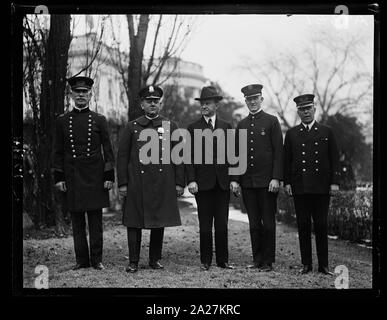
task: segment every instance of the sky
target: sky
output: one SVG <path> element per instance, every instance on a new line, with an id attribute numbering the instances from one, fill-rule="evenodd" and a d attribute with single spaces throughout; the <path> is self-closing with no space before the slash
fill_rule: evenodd
<path id="1" fill-rule="evenodd" d="M 369 43 L 362 53 L 363 60 L 372 71 L 373 55 L 373 16 L 349 16 L 348 24 L 338 21 L 336 16 L 323 16 L 299 15 L 295 16 L 277 15 L 213 15 L 211 16 L 200 16 L 197 22 L 197 27 L 181 57 L 186 60 L 202 64 L 205 76 L 219 83 L 223 89 L 237 100 L 243 102 L 243 98 L 239 88 L 250 83 L 260 83 L 260 79 L 241 68 L 246 60 L 253 61 L 258 64 L 267 57 L 280 52 L 300 50 L 309 45 L 310 37 L 323 28 L 333 35 L 363 33 L 369 36 Z"/>

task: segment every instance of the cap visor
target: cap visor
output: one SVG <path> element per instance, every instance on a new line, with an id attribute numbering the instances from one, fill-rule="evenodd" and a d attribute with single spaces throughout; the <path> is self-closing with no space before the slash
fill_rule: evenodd
<path id="1" fill-rule="evenodd" d="M 72 86 L 71 89 L 85 89 L 90 90 L 91 88 L 91 87 L 79 85 L 79 86 L 74 85 L 76 86 Z"/>
<path id="2" fill-rule="evenodd" d="M 159 99 L 162 97 L 158 96 L 148 96 L 144 97 L 144 99 Z"/>
<path id="3" fill-rule="evenodd" d="M 298 105 L 297 104 L 297 108 L 300 109 L 305 108 L 310 106 L 314 106 L 314 103 L 306 103 L 308 104 Z"/>
<path id="4" fill-rule="evenodd" d="M 255 94 L 246 96 L 244 97 L 247 98 L 248 98 L 263 95 L 260 93 Z"/>

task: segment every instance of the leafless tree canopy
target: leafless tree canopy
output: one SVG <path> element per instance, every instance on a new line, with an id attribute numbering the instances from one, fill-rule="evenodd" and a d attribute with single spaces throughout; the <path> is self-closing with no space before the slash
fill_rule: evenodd
<path id="1" fill-rule="evenodd" d="M 290 52 L 274 54 L 267 58 L 265 62 L 258 65 L 255 61 L 247 61 L 243 67 L 247 69 L 258 79 L 262 79 L 267 94 L 270 101 L 270 108 L 276 111 L 285 129 L 294 126 L 296 121 L 295 105 L 292 99 L 297 95 L 305 93 L 312 93 L 316 96 L 315 101 L 319 109 L 322 123 L 326 120 L 329 115 L 338 112 L 347 115 L 352 115 L 362 112 L 371 112 L 372 94 L 372 75 L 359 54 L 359 49 L 367 39 L 360 36 L 355 36 L 348 38 L 335 39 L 328 32 L 316 32 L 316 36 L 312 39 L 310 46 L 301 52 Z"/>

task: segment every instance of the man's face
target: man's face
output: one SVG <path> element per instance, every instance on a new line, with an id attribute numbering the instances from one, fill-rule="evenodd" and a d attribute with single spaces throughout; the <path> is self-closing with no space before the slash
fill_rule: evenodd
<path id="1" fill-rule="evenodd" d="M 304 107 L 302 108 L 298 108 L 297 112 L 300 118 L 303 123 L 307 124 L 311 123 L 314 119 L 315 111 L 316 111 L 315 107 L 311 105 L 311 106 Z"/>
<path id="2" fill-rule="evenodd" d="M 158 115 L 161 109 L 161 103 L 159 98 L 144 98 L 146 99 L 142 99 L 141 104 L 142 109 L 144 110 L 145 114 L 152 118 Z"/>
<path id="3" fill-rule="evenodd" d="M 245 98 L 245 101 L 247 106 L 252 113 L 257 112 L 261 107 L 261 106 L 263 99 L 262 95 L 258 95 L 254 96 Z"/>
<path id="4" fill-rule="evenodd" d="M 91 98 L 91 90 L 86 88 L 73 88 L 75 89 L 71 89 L 71 96 L 74 101 L 76 106 L 81 108 L 86 107 L 89 102 Z"/>
<path id="5" fill-rule="evenodd" d="M 203 100 L 200 102 L 201 106 L 201 111 L 202 115 L 208 117 L 212 117 L 215 113 L 218 107 L 218 102 L 213 99 L 209 99 L 207 100 Z"/>

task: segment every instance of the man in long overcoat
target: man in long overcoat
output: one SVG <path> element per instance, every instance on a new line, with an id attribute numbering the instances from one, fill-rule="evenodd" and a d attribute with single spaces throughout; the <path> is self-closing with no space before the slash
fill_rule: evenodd
<path id="1" fill-rule="evenodd" d="M 207 129 L 210 132 L 216 132 L 223 133 L 225 138 L 227 137 L 227 130 L 232 128 L 230 124 L 217 117 L 216 112 L 219 106 L 219 102 L 223 97 L 218 94 L 215 87 L 212 86 L 202 87 L 200 98 L 194 98 L 200 102 L 201 106 L 202 117 L 187 127 L 191 137 L 191 164 L 186 165 L 188 189 L 195 197 L 197 203 L 199 224 L 200 242 L 200 258 L 203 270 L 209 270 L 212 261 L 213 251 L 213 244 L 212 227 L 214 223 L 215 235 L 215 248 L 217 265 L 221 268 L 232 269 L 233 267 L 228 264 L 228 222 L 230 191 L 230 181 L 228 169 L 226 148 L 227 144 L 226 139 L 220 140 L 216 138 L 216 134 L 210 137 L 210 141 L 204 139 L 198 144 L 199 151 L 194 146 L 194 131 L 203 132 Z M 195 152 L 200 152 L 201 156 L 200 163 L 195 163 Z M 211 163 L 205 163 L 208 152 L 212 153 Z M 212 149 L 206 148 L 206 142 Z M 218 150 L 223 153 L 223 155 L 217 154 Z M 223 142 L 223 146 L 217 147 Z"/>
<path id="2" fill-rule="evenodd" d="M 297 108 L 297 112 L 301 120 L 300 124 L 288 130 L 286 134 L 284 149 L 285 154 L 284 161 L 284 183 L 287 194 L 293 197 L 296 212 L 301 256 L 303 267 L 300 273 L 305 274 L 312 271 L 311 219 L 313 218 L 317 254 L 319 267 L 318 271 L 324 274 L 332 274 L 328 267 L 328 244 L 327 231 L 330 194 L 335 194 L 339 189 L 340 173 L 339 154 L 335 137 L 331 128 L 316 122 L 314 118 L 316 109 L 314 103 L 314 94 L 305 94 L 294 98 Z"/>
<path id="3" fill-rule="evenodd" d="M 73 77 L 68 80 L 71 90 L 71 96 L 74 101 L 75 105 L 71 112 L 60 115 L 56 122 L 53 149 L 53 164 L 54 182 L 59 190 L 66 193 L 67 207 L 71 214 L 76 264 L 73 269 L 86 268 L 91 265 L 96 269 L 104 269 L 102 262 L 103 235 L 102 220 L 102 208 L 109 207 L 109 190 L 112 186 L 114 181 L 114 158 L 106 118 L 101 114 L 91 111 L 88 106 L 91 96 L 91 91 L 93 80 L 87 77 Z M 85 228 L 86 224 L 85 217 L 85 211 L 88 217 L 90 248 L 90 258 Z"/>
<path id="4" fill-rule="evenodd" d="M 275 260 L 275 217 L 277 206 L 277 198 L 280 182 L 283 177 L 283 142 L 281 128 L 278 119 L 262 110 L 261 105 L 263 101 L 262 90 L 263 86 L 259 84 L 252 84 L 242 88 L 247 107 L 249 108 L 249 115 L 238 123 L 236 132 L 238 137 L 240 130 L 247 130 L 247 151 L 245 155 L 238 155 L 247 157 L 247 169 L 245 173 L 239 176 L 230 178 L 237 181 L 241 185 L 243 199 L 248 215 L 252 248 L 253 264 L 248 266 L 250 268 L 257 268 L 261 271 L 272 271 Z"/>
<path id="5" fill-rule="evenodd" d="M 150 229 L 149 266 L 154 269 L 162 269 L 161 259 L 164 228 L 181 225 L 180 216 L 176 198 L 184 192 L 184 164 L 174 165 L 170 156 L 171 149 L 178 143 L 169 139 L 170 134 L 178 128 L 176 124 L 159 115 L 163 93 L 162 89 L 157 86 L 148 86 L 139 91 L 141 106 L 145 114 L 127 124 L 120 138 L 117 159 L 117 177 L 120 196 L 124 198 L 123 213 L 123 223 L 127 228 L 129 255 L 129 263 L 126 269 L 127 272 L 137 272 L 140 254 L 142 229 Z M 151 162 L 143 151 L 151 144 Z M 142 138 L 145 133 L 156 136 L 156 141 Z"/>

